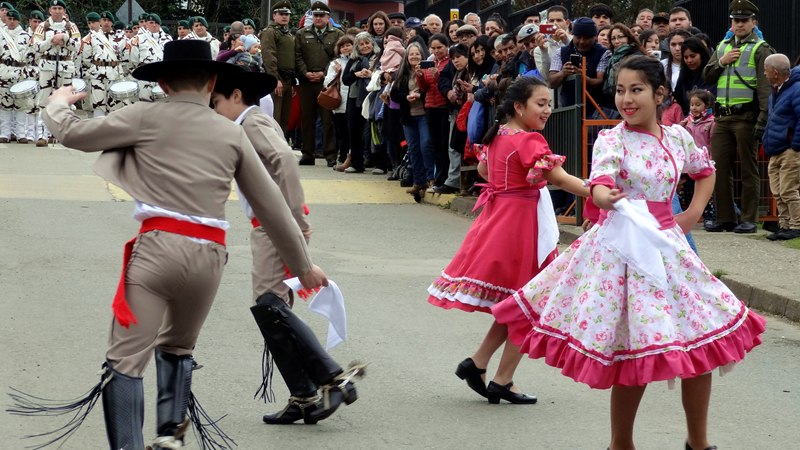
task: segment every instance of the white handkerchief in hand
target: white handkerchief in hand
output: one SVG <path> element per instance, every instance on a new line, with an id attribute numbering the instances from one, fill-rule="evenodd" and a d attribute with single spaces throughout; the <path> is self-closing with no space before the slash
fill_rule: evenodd
<path id="1" fill-rule="evenodd" d="M 659 223 L 649 211 L 645 201 L 621 199 L 614 204 L 616 211 L 611 217 L 610 221 L 603 231 L 599 238 L 620 254 L 625 262 L 643 274 L 650 282 L 663 289 L 666 285 L 667 277 L 663 261 L 662 254 L 669 253 L 675 249 L 663 231 L 659 230 Z"/>
<path id="2" fill-rule="evenodd" d="M 316 295 L 309 305 L 309 310 L 325 317 L 329 320 L 329 326 L 327 342 L 327 350 L 329 350 L 346 340 L 346 317 L 343 296 L 337 284 L 333 280 L 329 280 L 329 286 L 321 289 Z M 297 277 L 283 281 L 294 291 L 298 291 L 304 287 L 298 278 Z"/>
<path id="3" fill-rule="evenodd" d="M 557 247 L 560 233 L 549 190 L 545 187 L 540 189 L 540 196 L 537 207 L 538 234 L 537 251 L 537 257 L 538 265 L 541 267 L 546 259 Z"/>

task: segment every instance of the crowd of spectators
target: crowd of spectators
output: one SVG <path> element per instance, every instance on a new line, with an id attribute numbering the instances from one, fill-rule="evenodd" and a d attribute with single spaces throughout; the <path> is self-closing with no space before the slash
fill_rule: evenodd
<path id="1" fill-rule="evenodd" d="M 494 14 L 483 23 L 478 15 L 470 12 L 461 20 L 446 22 L 434 15 L 422 18 L 377 12 L 343 33 L 336 43 L 323 85 L 338 81 L 343 102 L 335 111 L 336 159 L 327 161 L 329 166 L 346 173 L 359 173 L 371 168 L 374 175 L 388 174 L 389 180 L 399 180 L 412 196 L 424 193 L 479 195 L 477 171 L 461 169 L 476 164 L 474 145 L 495 121 L 495 109 L 512 83 L 521 76 L 537 76 L 547 81 L 553 93 L 553 106 L 564 107 L 577 103 L 574 75 L 585 72 L 587 91 L 596 102 L 587 102 L 587 117 L 620 119 L 614 104 L 616 65 L 630 55 L 646 55 L 662 60 L 669 94 L 660 109 L 662 124 L 684 126 L 709 150 L 718 167 L 716 192 L 704 215 L 706 231 L 755 232 L 758 215 L 760 176 L 757 165 L 758 143 L 763 138 L 766 154 L 777 161 L 770 163 L 770 180 L 780 216 L 780 230 L 770 238 L 800 237 L 800 166 L 798 138 L 792 136 L 799 117 L 779 117 L 799 112 L 796 80 L 800 73 L 791 70 L 787 57 L 766 59 L 774 53 L 757 27 L 757 8 L 747 0 L 734 0 L 730 6 L 731 27 L 727 36 L 709 37 L 693 26 L 690 11 L 678 6 L 667 12 L 639 11 L 634 24 L 615 23 L 615 11 L 603 3 L 590 8 L 586 17 L 573 18 L 565 7 L 555 5 L 541 14 L 532 13 L 513 29 L 504 18 Z M 733 164 L 738 156 L 741 168 L 742 200 L 736 204 L 733 197 Z M 683 181 L 675 201 L 691 198 L 692 180 Z M 793 92 L 777 98 L 784 89 Z M 772 108 L 779 110 L 773 120 Z"/>

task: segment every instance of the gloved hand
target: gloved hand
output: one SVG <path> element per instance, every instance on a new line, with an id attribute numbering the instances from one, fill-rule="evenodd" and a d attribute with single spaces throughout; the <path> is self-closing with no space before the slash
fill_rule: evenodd
<path id="1" fill-rule="evenodd" d="M 756 140 L 761 141 L 765 131 L 765 126 L 757 123 L 754 127 L 753 131 L 753 135 Z"/>

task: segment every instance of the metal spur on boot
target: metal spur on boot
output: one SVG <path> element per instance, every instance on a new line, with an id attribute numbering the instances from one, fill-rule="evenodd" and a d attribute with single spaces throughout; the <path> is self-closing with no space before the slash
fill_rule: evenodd
<path id="1" fill-rule="evenodd" d="M 310 412 L 308 415 L 311 420 L 319 421 L 330 417 L 342 403 L 349 405 L 355 402 L 358 398 L 357 392 L 352 380 L 356 377 L 363 377 L 365 373 L 365 368 L 367 364 L 352 365 L 348 370 L 336 376 L 332 382 L 321 387 L 322 403 L 318 408 Z"/>

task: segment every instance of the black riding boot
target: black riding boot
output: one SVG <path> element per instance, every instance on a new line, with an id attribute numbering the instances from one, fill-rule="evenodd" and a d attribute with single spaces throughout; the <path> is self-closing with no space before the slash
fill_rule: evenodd
<path id="1" fill-rule="evenodd" d="M 183 442 L 183 438 L 189 423 L 187 419 L 187 410 L 191 396 L 192 364 L 193 360 L 191 355 L 179 356 L 156 349 L 155 354 L 157 373 L 157 438 L 155 442 L 154 449 L 168 448 L 178 442 Z"/>
<path id="2" fill-rule="evenodd" d="M 304 416 L 314 422 L 328 418 L 343 402 L 351 405 L 357 398 L 356 390 L 351 380 L 364 366 L 355 367 L 345 372 L 321 346 L 313 332 L 303 320 L 296 316 L 284 301 L 273 294 L 264 294 L 257 299 L 257 307 L 262 309 L 265 327 L 259 322 L 263 334 L 266 327 L 270 336 L 274 336 L 274 342 L 268 341 L 270 348 L 281 346 L 288 355 L 292 355 L 312 380 L 322 386 L 322 404 Z"/>
<path id="3" fill-rule="evenodd" d="M 283 329 L 275 325 L 275 314 L 273 308 L 260 302 L 264 297 L 258 299 L 256 306 L 251 307 L 252 313 L 265 341 L 266 347 L 285 382 L 291 394 L 288 404 L 283 410 L 275 414 L 263 415 L 263 421 L 268 424 L 290 424 L 302 419 L 308 424 L 317 423 L 304 416 L 306 408 L 316 409 L 319 398 L 317 391 L 319 387 L 304 370 L 300 363 L 281 341 L 286 338 Z M 266 385 L 262 389 L 269 389 Z M 281 303 L 284 301 L 278 298 Z"/>
<path id="4" fill-rule="evenodd" d="M 110 449 L 115 450 L 123 449 L 130 450 L 145 450 L 143 437 L 144 399 L 142 378 L 130 377 L 109 368 L 110 375 L 102 391 L 102 400 L 105 423 Z"/>

